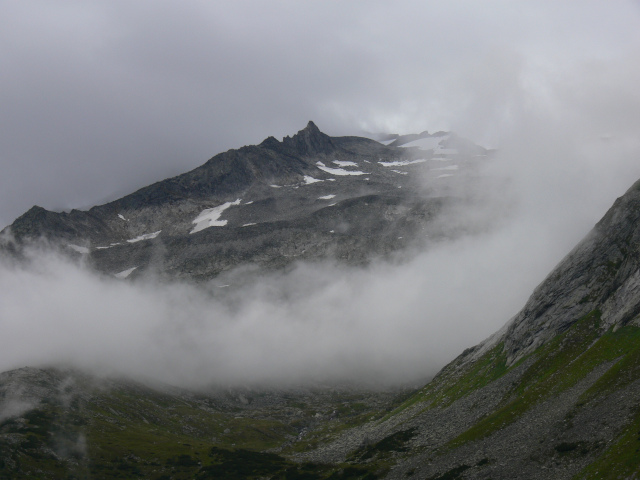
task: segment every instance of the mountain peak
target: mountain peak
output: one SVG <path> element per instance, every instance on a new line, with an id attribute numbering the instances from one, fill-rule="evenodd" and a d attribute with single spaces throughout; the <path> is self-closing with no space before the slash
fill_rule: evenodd
<path id="1" fill-rule="evenodd" d="M 299 155 L 311 155 L 321 153 L 331 153 L 335 147 L 329 136 L 320 131 L 313 121 L 309 121 L 306 127 L 298 132 L 292 137 L 286 137 L 282 140 L 284 145 L 295 150 Z"/>
<path id="2" fill-rule="evenodd" d="M 321 133 L 319 129 L 315 124 L 314 122 L 310 120 L 307 125 L 302 131 L 312 131 L 316 132 Z"/>

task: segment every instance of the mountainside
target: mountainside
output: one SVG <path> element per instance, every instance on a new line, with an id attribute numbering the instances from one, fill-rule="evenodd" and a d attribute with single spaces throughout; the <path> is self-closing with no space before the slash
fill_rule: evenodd
<path id="1" fill-rule="evenodd" d="M 426 385 L 414 390 L 369 391 L 352 387 L 320 385 L 286 389 L 214 389 L 192 392 L 170 387 L 153 387 L 119 379 L 100 379 L 74 370 L 25 368 L 0 374 L 0 478 L 55 478 L 402 479 L 611 479 L 640 477 L 640 180 L 618 199 L 602 219 L 535 290 L 521 311 L 489 339 L 463 352 Z M 330 256 L 356 263 L 401 249 L 398 236 L 417 242 L 426 235 L 457 235 L 435 220 L 440 210 L 465 199 L 453 199 L 445 183 L 475 176 L 475 165 L 488 153 L 450 134 L 419 135 L 401 147 L 386 146 L 360 137 L 327 137 L 311 124 L 292 138 L 266 140 L 260 145 L 223 153 L 192 172 L 153 185 L 117 201 L 82 212 L 56 214 L 35 207 L 11 226 L 18 247 L 30 237 L 43 235 L 72 246 L 104 272 L 117 273 L 126 267 L 151 268 L 152 251 L 161 244 L 168 252 L 160 269 L 167 276 L 207 278 L 248 261 L 274 268 L 288 264 L 291 253 L 310 260 Z M 432 192 L 426 195 L 416 177 L 422 175 Z"/>
<path id="2" fill-rule="evenodd" d="M 584 240 L 564 259 L 535 291 L 523 309 L 500 331 L 478 346 L 467 350 L 438 374 L 435 379 L 406 401 L 383 421 L 361 430 L 376 441 L 401 432 L 410 432 L 389 478 L 635 478 L 640 472 L 640 365 L 640 291 L 638 283 L 640 248 L 640 180 L 618 200 Z M 311 458 L 342 459 L 339 448 L 329 445 Z M 350 448 L 362 452 L 367 450 L 352 443 Z"/>
<path id="3" fill-rule="evenodd" d="M 476 175 L 478 167 L 487 156 L 487 150 L 449 133 L 423 134 L 418 142 L 404 143 L 402 148 L 388 147 L 370 139 L 358 137 L 328 137 L 310 121 L 306 128 L 280 142 L 271 136 L 259 144 L 221 153 L 190 172 L 150 185 L 120 199 L 87 210 L 57 213 L 35 206 L 6 228 L 20 245 L 43 237 L 83 256 L 100 271 L 120 276 L 138 276 L 148 272 L 171 278 L 208 279 L 241 264 L 255 264 L 271 268 L 283 267 L 294 261 L 333 258 L 352 264 L 362 264 L 412 245 L 423 246 L 428 238 L 457 234 L 431 222 L 446 204 L 451 204 L 450 189 L 455 182 Z"/>

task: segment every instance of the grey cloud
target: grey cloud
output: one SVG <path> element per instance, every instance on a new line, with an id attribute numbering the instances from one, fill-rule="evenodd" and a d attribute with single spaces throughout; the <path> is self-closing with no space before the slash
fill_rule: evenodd
<path id="1" fill-rule="evenodd" d="M 615 8 L 594 1 L 579 5 L 538 2 L 511 3 L 500 0 L 480 5 L 476 2 L 350 2 L 348 6 L 327 2 L 277 2 L 191 3 L 164 1 L 150 3 L 69 1 L 52 4 L 35 1 L 3 3 L 0 18 L 3 87 L 0 94 L 0 161 L 4 172 L 0 185 L 0 224 L 7 224 L 35 203 L 52 209 L 88 206 L 129 192 L 138 187 L 194 167 L 219 151 L 294 133 L 312 119 L 330 134 L 351 133 L 359 129 L 407 132 L 459 127 L 460 132 L 481 141 L 503 129 L 498 116 L 513 106 L 508 95 L 514 86 L 548 70 L 591 58 L 608 58 L 638 47 L 638 7 L 624 1 Z"/>

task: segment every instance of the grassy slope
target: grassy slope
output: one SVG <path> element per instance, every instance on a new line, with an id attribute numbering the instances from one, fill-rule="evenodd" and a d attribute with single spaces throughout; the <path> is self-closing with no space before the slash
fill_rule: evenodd
<path id="1" fill-rule="evenodd" d="M 526 362 L 528 367 L 501 400 L 498 408 L 449 442 L 445 449 L 454 449 L 468 443 L 499 433 L 501 429 L 517 420 L 534 406 L 560 394 L 575 385 L 596 367 L 611 361 L 612 366 L 583 394 L 573 408 L 582 409 L 588 401 L 602 399 L 640 378 L 640 327 L 628 326 L 603 332 L 600 323 L 600 313 L 596 310 L 582 318 L 563 333 L 541 347 L 527 358 L 508 368 L 501 344 L 493 348 L 476 361 L 457 369 L 452 366 L 442 372 L 437 378 L 398 407 L 390 416 L 396 415 L 412 405 L 422 410 L 447 406 L 472 392 L 485 386 Z M 640 407 L 628 425 L 593 463 L 575 478 L 625 478 L 640 469 Z M 574 445 L 564 445 L 568 450 Z"/>
<path id="2" fill-rule="evenodd" d="M 266 453 L 269 449 L 288 445 L 283 454 L 311 449 L 374 417 L 382 422 L 412 406 L 418 411 L 447 406 L 498 379 L 514 368 L 525 368 L 523 372 L 509 388 L 496 409 L 445 445 L 448 450 L 496 434 L 538 404 L 571 388 L 595 368 L 608 362 L 612 365 L 576 402 L 573 410 L 578 411 L 590 402 L 599 401 L 640 378 L 640 327 L 629 326 L 602 332 L 598 310 L 577 321 L 569 329 L 516 365 L 507 367 L 502 345 L 498 345 L 477 360 L 460 368 L 447 368 L 438 377 L 391 412 L 374 411 L 359 403 L 336 403 L 339 417 L 322 422 L 300 441 L 291 442 L 299 432 L 293 424 L 267 416 L 250 418 L 235 411 L 216 409 L 206 401 L 132 388 L 116 388 L 65 404 L 55 399 L 47 401 L 18 420 L 6 420 L 0 424 L 0 450 L 13 452 L 0 465 L 0 478 L 285 478 L 332 479 L 341 478 L 375 478 L 388 470 L 396 453 L 411 454 L 405 446 L 414 433 L 411 429 L 397 432 L 378 442 L 351 453 L 348 464 L 330 466 L 296 465 L 283 456 Z M 635 473 L 640 462 L 640 413 L 639 409 L 627 426 L 577 478 L 617 478 Z M 574 445 L 560 445 L 569 451 Z"/>
<path id="3" fill-rule="evenodd" d="M 270 449 L 284 445 L 297 437 L 298 431 L 292 424 L 271 418 L 266 414 L 261 418 L 251 418 L 234 409 L 214 409 L 205 398 L 197 399 L 165 394 L 142 388 L 115 387 L 67 402 L 52 397 L 38 407 L 21 416 L 0 422 L 0 475 L 0 479 L 57 479 L 61 478 L 94 479 L 127 478 L 174 479 L 208 478 L 225 479 L 277 478 L 286 479 L 375 479 L 378 466 L 296 464 L 283 456 L 266 452 Z M 370 407 L 360 404 L 345 406 L 338 400 L 340 419 L 333 420 L 337 431 L 352 425 L 359 418 L 372 413 Z"/>

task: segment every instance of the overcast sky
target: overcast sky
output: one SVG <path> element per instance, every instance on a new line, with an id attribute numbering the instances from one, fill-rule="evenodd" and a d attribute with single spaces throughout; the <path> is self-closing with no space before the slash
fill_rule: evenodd
<path id="1" fill-rule="evenodd" d="M 296 133 L 311 119 L 326 133 L 337 135 L 366 130 L 404 133 L 451 128 L 481 143 L 499 147 L 515 122 L 535 104 L 551 119 L 557 111 L 556 96 L 562 97 L 564 113 L 577 107 L 572 118 L 579 122 L 590 115 L 601 119 L 592 132 L 616 136 L 620 129 L 637 137 L 640 75 L 640 4 L 636 1 L 395 1 L 246 1 L 227 2 L 183 1 L 37 1 L 0 1 L 0 227 L 8 224 L 36 203 L 49 209 L 83 208 L 113 199 L 149 183 L 192 169 L 220 151 Z"/>

